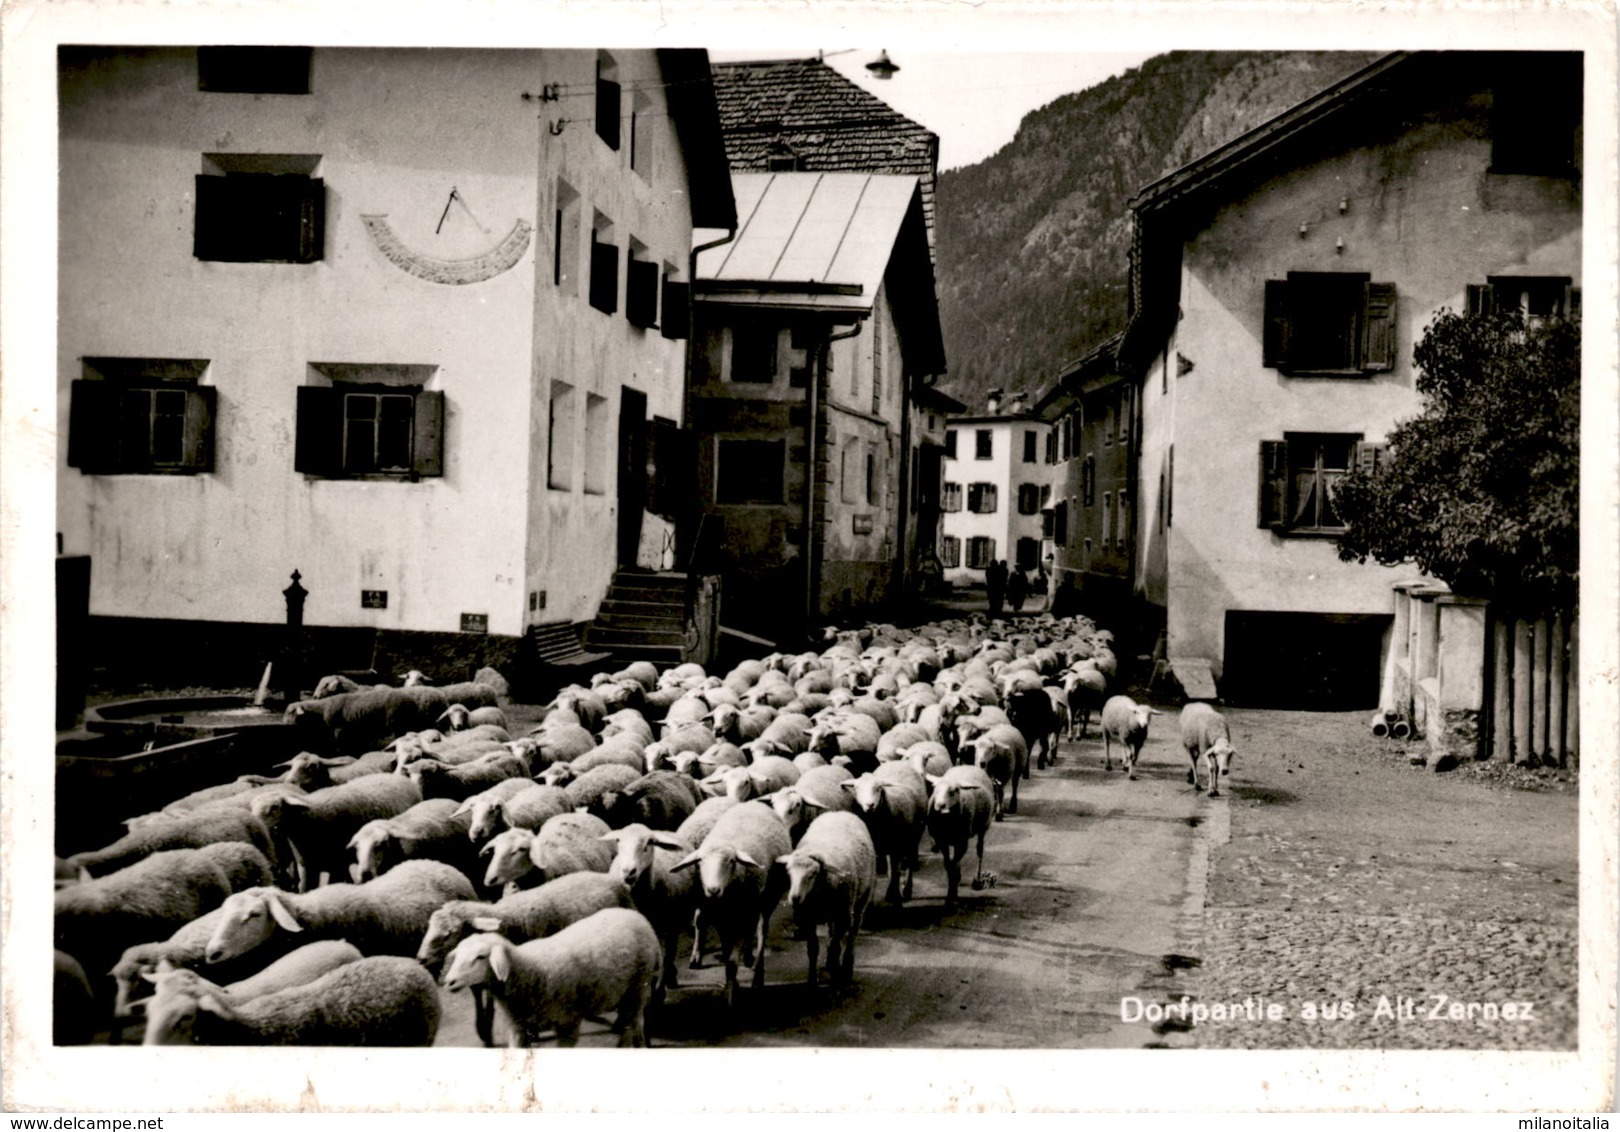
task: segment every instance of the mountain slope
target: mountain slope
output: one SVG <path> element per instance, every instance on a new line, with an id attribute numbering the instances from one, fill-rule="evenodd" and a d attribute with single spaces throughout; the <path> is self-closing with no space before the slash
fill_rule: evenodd
<path id="1" fill-rule="evenodd" d="M 950 373 L 943 386 L 976 409 L 989 389 L 1039 391 L 1065 365 L 1124 327 L 1130 229 L 1129 200 L 1141 187 L 1263 122 L 1379 57 L 1365 52 L 1176 52 L 1154 58 L 1100 85 L 1060 98 L 1026 116 L 1012 142 L 981 163 L 940 174 L 937 197 L 938 286 Z"/>

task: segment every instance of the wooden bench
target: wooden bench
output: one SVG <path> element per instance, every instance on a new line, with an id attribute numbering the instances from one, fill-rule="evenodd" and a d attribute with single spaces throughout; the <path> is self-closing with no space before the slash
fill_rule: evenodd
<path id="1" fill-rule="evenodd" d="M 570 623 L 558 623 L 553 625 L 531 626 L 527 633 L 532 657 L 542 666 L 571 668 L 594 665 L 610 658 L 611 654 L 606 652 L 586 652 L 581 645 L 578 628 Z"/>

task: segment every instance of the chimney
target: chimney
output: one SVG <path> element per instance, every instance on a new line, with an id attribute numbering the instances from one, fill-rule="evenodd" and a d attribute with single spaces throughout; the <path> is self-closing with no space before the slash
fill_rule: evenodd
<path id="1" fill-rule="evenodd" d="M 1023 392 L 1018 392 L 1011 395 L 1010 400 L 1009 412 L 1013 415 L 1020 415 L 1025 412 L 1027 395 Z"/>
<path id="2" fill-rule="evenodd" d="M 1003 392 L 1000 388 L 990 391 L 987 395 L 987 413 L 990 415 L 999 415 L 1001 402 L 1003 396 Z"/>

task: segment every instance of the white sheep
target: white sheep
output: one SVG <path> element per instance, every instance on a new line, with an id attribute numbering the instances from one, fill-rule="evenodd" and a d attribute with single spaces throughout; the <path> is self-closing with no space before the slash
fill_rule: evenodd
<path id="1" fill-rule="evenodd" d="M 586 753 L 566 762 L 555 762 L 546 767 L 539 778 L 547 784 L 561 786 L 600 766 L 625 766 L 639 774 L 645 773 L 647 766 L 642 744 L 632 735 L 615 740 L 610 740 Z"/>
<path id="2" fill-rule="evenodd" d="M 693 813 L 705 796 L 696 780 L 674 771 L 653 771 L 633 781 L 621 789 L 603 792 L 587 809 L 601 818 L 615 830 L 638 822 L 656 830 L 671 831 Z"/>
<path id="3" fill-rule="evenodd" d="M 1219 778 L 1230 774 L 1230 766 L 1235 754 L 1225 718 L 1208 703 L 1196 702 L 1187 704 L 1182 710 L 1179 720 L 1179 727 L 1182 743 L 1190 758 L 1192 765 L 1188 772 L 1188 781 L 1198 790 L 1202 789 L 1197 772 L 1201 760 L 1207 760 L 1207 773 L 1210 797 L 1219 797 Z"/>
<path id="4" fill-rule="evenodd" d="M 995 803 L 995 785 L 987 773 L 976 766 L 956 766 L 941 775 L 928 778 L 932 790 L 926 814 L 926 826 L 943 858 L 948 884 L 945 906 L 953 909 L 957 902 L 962 862 L 970 840 L 976 841 L 977 869 L 971 886 L 976 890 L 994 881 L 993 875 L 988 877 L 983 868 L 984 840 L 992 819 Z"/>
<path id="5" fill-rule="evenodd" d="M 1027 774 L 1028 762 L 1028 748 L 1022 734 L 1010 724 L 998 724 L 963 746 L 964 754 L 971 752 L 972 764 L 986 771 L 996 786 L 995 820 L 1000 821 L 1005 813 L 1018 813 L 1018 781 Z"/>
<path id="6" fill-rule="evenodd" d="M 122 869 L 160 851 L 199 848 L 223 841 L 241 841 L 254 846 L 273 864 L 277 861 L 270 832 L 259 818 L 250 813 L 228 808 L 203 810 L 195 813 L 154 821 L 131 831 L 116 841 L 100 849 L 73 854 L 66 860 L 75 871 L 97 877 Z"/>
<path id="7" fill-rule="evenodd" d="M 689 870 L 676 871 L 675 866 L 693 850 L 694 846 L 671 833 L 655 830 L 642 823 L 633 823 L 603 836 L 617 847 L 609 871 L 628 891 L 635 905 L 654 927 L 662 943 L 664 960 L 660 991 L 678 985 L 675 955 L 680 932 L 693 921 L 697 908 L 698 885 L 696 876 Z"/>
<path id="8" fill-rule="evenodd" d="M 928 794 L 926 780 L 907 762 L 887 762 L 879 765 L 875 770 L 840 785 L 854 796 L 858 812 L 867 825 L 880 858 L 887 861 L 889 877 L 885 900 L 891 906 L 911 897 L 914 874 L 919 865 L 918 848 L 924 826 Z M 902 869 L 906 872 L 903 885 L 901 879 Z"/>
<path id="9" fill-rule="evenodd" d="M 492 858 L 484 880 L 487 887 L 514 884 L 530 888 L 561 876 L 580 871 L 607 872 L 614 853 L 599 839 L 610 830 L 604 821 L 589 814 L 569 812 L 550 818 L 536 831 L 513 829 L 498 835 L 481 850 Z"/>
<path id="10" fill-rule="evenodd" d="M 701 918 L 718 932 L 725 969 L 725 994 L 728 1007 L 735 1007 L 738 987 L 738 948 L 744 948 L 744 960 L 753 959 L 753 988 L 757 991 L 764 987 L 765 937 L 770 916 L 786 890 L 785 873 L 774 866 L 777 859 L 793 849 L 786 828 L 769 806 L 759 801 L 740 802 L 722 814 L 698 849 L 673 866 L 675 871 L 698 866 Z M 699 948 L 694 944 L 694 966 Z"/>
<path id="11" fill-rule="evenodd" d="M 412 859 L 437 860 L 450 865 L 471 878 L 477 875 L 477 852 L 468 837 L 472 814 L 462 812 L 459 802 L 450 799 L 436 798 L 422 801 L 395 817 L 370 821 L 361 827 L 347 845 L 356 855 L 355 881 L 363 882 L 375 879 L 404 861 Z"/>
<path id="12" fill-rule="evenodd" d="M 312 982 L 330 971 L 364 958 L 360 950 L 347 940 L 317 940 L 297 948 L 271 963 L 256 974 L 222 986 L 223 991 L 238 1003 Z M 165 970 L 165 965 L 160 963 L 159 971 Z M 168 969 L 178 969 L 169 964 Z"/>
<path id="13" fill-rule="evenodd" d="M 477 844 L 481 844 L 505 826 L 500 822 L 499 809 L 501 803 L 532 788 L 535 784 L 526 778 L 514 778 L 504 780 L 460 802 L 457 812 L 468 814 L 468 839 Z"/>
<path id="14" fill-rule="evenodd" d="M 446 798 L 460 802 L 508 778 L 527 778 L 528 765 L 521 757 L 502 748 L 470 762 L 457 765 L 448 765 L 432 759 L 425 759 L 409 764 L 407 774 L 419 786 L 423 799 Z"/>
<path id="15" fill-rule="evenodd" d="M 432 911 L 449 900 L 476 898 L 468 879 L 452 867 L 437 861 L 408 861 L 364 885 L 334 884 L 299 895 L 268 888 L 254 889 L 228 897 L 206 949 L 208 963 L 215 963 L 251 952 L 278 934 L 278 929 L 301 935 L 302 939 L 346 938 L 367 955 L 414 955 Z"/>
<path id="16" fill-rule="evenodd" d="M 531 733 L 537 741 L 535 757 L 536 765 L 544 767 L 561 762 L 567 762 L 593 751 L 597 746 L 595 737 L 591 731 L 576 723 L 560 723 L 554 726 L 542 726 L 537 732 Z"/>
<path id="17" fill-rule="evenodd" d="M 904 760 L 909 762 L 924 777 L 937 777 L 944 774 L 953 765 L 948 749 L 941 743 L 934 741 L 923 741 L 904 748 L 899 753 Z"/>
<path id="18" fill-rule="evenodd" d="M 508 1019 L 511 1047 L 532 1046 L 543 1030 L 554 1029 L 561 1047 L 575 1046 L 582 1020 L 615 1010 L 621 1046 L 645 1046 L 645 1011 L 658 983 L 662 957 L 656 933 L 643 915 L 631 909 L 613 908 L 600 911 L 548 937 L 516 946 L 499 934 L 481 933 L 459 943 L 449 961 L 443 985 L 451 991 L 480 986 L 488 987 Z"/>
<path id="19" fill-rule="evenodd" d="M 827 766 L 813 769 L 801 775 L 797 782 L 770 795 L 769 800 L 772 807 L 788 828 L 791 842 L 797 846 L 804 832 L 815 818 L 827 811 L 854 813 L 855 807 L 854 796 L 843 789 L 842 783 L 854 777 L 846 767 Z"/>
<path id="20" fill-rule="evenodd" d="M 604 794 L 623 790 L 643 776 L 643 772 L 634 768 L 620 764 L 608 764 L 592 768 L 563 787 L 571 809 L 585 809 L 597 804 Z"/>
<path id="21" fill-rule="evenodd" d="M 776 861 L 787 870 L 788 900 L 797 925 L 806 942 L 808 961 L 807 982 L 813 992 L 816 988 L 819 944 L 818 926 L 828 924 L 827 970 L 835 979 L 848 983 L 853 973 L 855 939 L 875 889 L 876 850 L 865 823 L 852 813 L 825 812 L 813 820 L 795 849 Z"/>
<path id="22" fill-rule="evenodd" d="M 1135 766 L 1146 738 L 1151 717 L 1161 713 L 1146 705 L 1140 705 L 1127 696 L 1117 695 L 1108 699 L 1103 708 L 1102 722 L 1105 744 L 1105 770 L 1112 770 L 1111 749 L 1114 742 L 1122 744 L 1125 750 L 1121 765 L 1131 780 L 1136 779 Z"/>
<path id="23" fill-rule="evenodd" d="M 431 976 L 414 960 L 391 956 L 365 958 L 341 966 L 310 983 L 239 1002 L 192 971 L 178 970 L 156 976 L 157 992 L 148 1004 L 145 1044 L 343 1045 L 366 1046 L 430 1046 L 436 1036 L 442 1008 Z"/>
<path id="24" fill-rule="evenodd" d="M 724 794 L 735 798 L 740 802 L 766 797 L 798 781 L 799 771 L 792 761 L 780 755 L 768 755 L 757 758 L 748 767 L 735 767 L 713 774 L 698 783 L 709 796 Z"/>

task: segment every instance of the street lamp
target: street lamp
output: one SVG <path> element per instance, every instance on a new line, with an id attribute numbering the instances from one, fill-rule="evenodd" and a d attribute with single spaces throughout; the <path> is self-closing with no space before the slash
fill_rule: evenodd
<path id="1" fill-rule="evenodd" d="M 867 70 L 872 73 L 875 78 L 887 81 L 901 68 L 892 62 L 887 55 L 886 50 L 882 50 L 878 59 L 865 65 Z"/>

